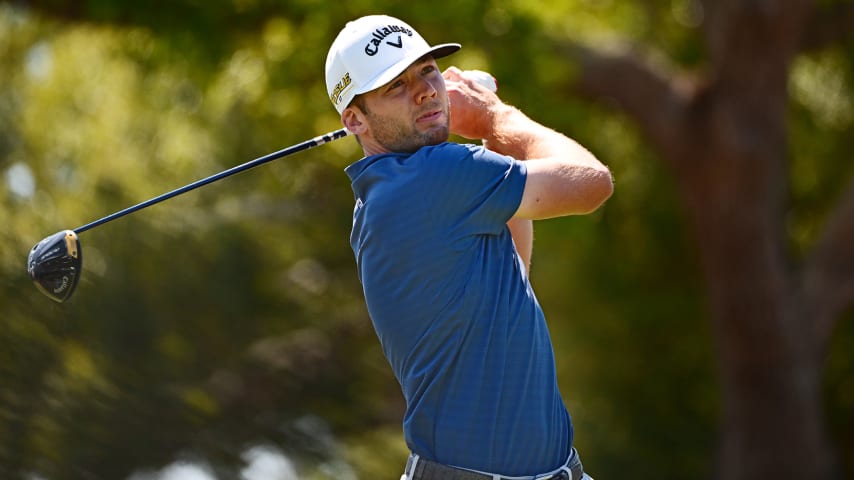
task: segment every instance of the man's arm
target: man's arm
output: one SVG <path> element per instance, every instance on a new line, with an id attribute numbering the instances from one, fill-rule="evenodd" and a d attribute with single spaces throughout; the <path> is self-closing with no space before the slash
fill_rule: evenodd
<path id="1" fill-rule="evenodd" d="M 497 152 L 525 161 L 528 174 L 522 201 L 514 217 L 533 219 L 542 219 L 577 214 L 587 214 L 597 209 L 614 192 L 610 171 L 586 149 L 568 137 L 535 122 L 513 107 L 501 104 L 494 106 L 491 131 L 483 138 L 485 146 Z"/>
<path id="2" fill-rule="evenodd" d="M 496 152 L 526 161 L 528 176 L 521 204 L 515 216 L 521 218 L 538 219 L 589 213 L 595 210 L 612 194 L 613 186 L 610 171 L 586 149 L 570 138 L 532 120 L 519 110 L 502 102 L 494 93 L 465 77 L 459 69 L 451 66 L 444 74 L 451 105 L 451 132 L 470 139 L 483 139 L 486 147 Z"/>
<path id="3" fill-rule="evenodd" d="M 517 252 L 522 260 L 526 272 L 530 272 L 530 267 L 532 255 L 533 241 L 533 224 L 532 220 L 523 218 L 516 217 L 508 221 L 507 224 L 514 242 Z"/>
<path id="4" fill-rule="evenodd" d="M 473 81 L 465 78 L 459 69 L 451 66 L 444 74 L 451 105 L 451 132 L 467 138 L 484 140 L 484 145 L 493 151 L 525 161 L 528 174 L 521 203 L 512 220 L 508 222 L 515 244 L 527 267 L 530 263 L 533 239 L 531 220 L 590 213 L 598 208 L 614 192 L 610 171 L 586 149 L 573 140 L 532 120 L 516 108 L 505 104 L 492 92 Z"/>

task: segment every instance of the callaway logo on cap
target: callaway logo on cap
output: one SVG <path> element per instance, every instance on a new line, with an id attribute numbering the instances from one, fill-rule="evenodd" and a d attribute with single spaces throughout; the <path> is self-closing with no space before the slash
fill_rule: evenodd
<path id="1" fill-rule="evenodd" d="M 435 58 L 441 58 L 457 51 L 461 46 L 456 43 L 447 43 L 431 47 L 418 32 L 406 23 L 396 18 L 384 15 L 371 15 L 347 23 L 331 46 L 326 60 L 325 71 L 327 90 L 330 99 L 339 113 L 345 109 L 356 95 L 371 91 L 391 81 L 417 60 L 425 55 L 430 54 Z"/>

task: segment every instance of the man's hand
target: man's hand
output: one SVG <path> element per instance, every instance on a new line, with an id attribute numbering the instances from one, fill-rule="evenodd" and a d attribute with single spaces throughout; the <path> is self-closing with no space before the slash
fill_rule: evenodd
<path id="1" fill-rule="evenodd" d="M 484 139 L 493 133 L 496 112 L 504 105 L 495 93 L 479 83 L 474 79 L 466 76 L 464 72 L 456 67 L 450 67 L 443 73 L 450 104 L 450 129 L 451 133 L 470 139 Z"/>

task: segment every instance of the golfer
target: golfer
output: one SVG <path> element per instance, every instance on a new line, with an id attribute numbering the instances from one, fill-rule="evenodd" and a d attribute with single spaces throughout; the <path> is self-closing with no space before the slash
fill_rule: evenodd
<path id="1" fill-rule="evenodd" d="M 532 220 L 593 212 L 613 193 L 611 173 L 592 154 L 568 137 L 536 123 L 455 67 L 440 71 L 435 60 L 459 50 L 460 44 L 429 45 L 410 25 L 394 17 L 375 15 L 348 22 L 331 45 L 325 66 L 327 91 L 346 128 L 356 135 L 366 157 L 346 167 L 355 197 L 351 243 L 371 320 L 407 403 L 402 430 L 411 453 L 402 480 L 582 479 L 586 478 L 573 443 L 572 423 L 558 388 L 553 348 L 544 315 L 529 281 L 533 236 Z M 450 133 L 483 141 L 483 146 L 448 143 Z"/>

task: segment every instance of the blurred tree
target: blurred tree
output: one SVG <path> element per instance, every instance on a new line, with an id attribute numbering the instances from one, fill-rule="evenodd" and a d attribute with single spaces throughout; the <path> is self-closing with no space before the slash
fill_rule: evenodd
<path id="1" fill-rule="evenodd" d="M 589 97 L 606 100 L 629 116 L 674 174 L 699 246 L 716 341 L 723 400 L 720 478 L 736 480 L 762 478 L 836 479 L 840 473 L 838 459 L 828 436 L 822 394 L 823 367 L 833 331 L 854 300 L 854 187 L 849 166 L 844 166 L 830 185 L 839 203 L 828 206 L 823 229 L 815 231 L 812 243 L 793 256 L 792 235 L 800 219 L 792 219 L 792 202 L 790 166 L 814 160 L 816 152 L 800 151 L 806 158 L 792 158 L 789 147 L 792 118 L 792 73 L 799 55 L 834 49 L 848 56 L 841 66 L 850 75 L 854 26 L 854 7 L 851 3 L 731 0 L 682 2 L 685 19 L 702 27 L 702 53 L 687 69 L 666 62 L 661 54 L 653 61 L 637 51 L 655 47 L 626 48 L 611 52 L 554 38 L 558 52 L 577 68 L 574 76 L 567 77 L 566 87 Z M 845 93 L 846 109 L 851 116 L 850 91 Z M 844 129 L 852 129 L 849 117 Z"/>

